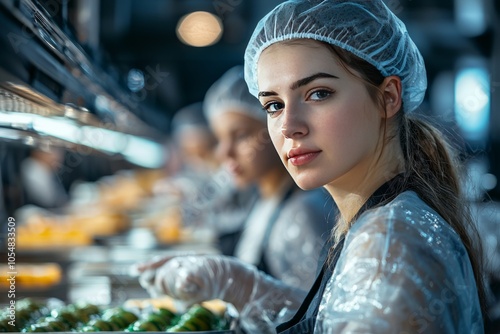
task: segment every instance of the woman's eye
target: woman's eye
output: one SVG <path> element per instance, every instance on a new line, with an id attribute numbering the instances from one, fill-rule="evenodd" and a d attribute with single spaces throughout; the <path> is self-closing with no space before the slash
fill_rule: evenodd
<path id="1" fill-rule="evenodd" d="M 237 142 L 238 141 L 246 140 L 249 135 L 247 132 L 239 132 L 235 134 L 234 138 Z"/>
<path id="2" fill-rule="evenodd" d="M 273 114 L 279 111 L 284 107 L 283 103 L 275 102 L 269 102 L 264 105 L 263 108 L 268 114 Z"/>
<path id="3" fill-rule="evenodd" d="M 319 90 L 314 92 L 310 95 L 310 99 L 313 100 L 322 100 L 327 98 L 333 93 L 327 90 Z"/>

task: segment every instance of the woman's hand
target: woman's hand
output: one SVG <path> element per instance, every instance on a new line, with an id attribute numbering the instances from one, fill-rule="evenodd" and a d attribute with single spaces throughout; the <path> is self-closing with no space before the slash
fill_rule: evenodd
<path id="1" fill-rule="evenodd" d="M 140 273 L 139 281 L 142 286 L 149 291 L 152 296 L 168 295 L 189 305 L 211 299 L 221 299 L 231 303 L 237 308 L 244 306 L 249 299 L 257 279 L 262 274 L 257 271 L 255 267 L 245 264 L 235 258 L 223 256 L 209 255 L 185 255 L 159 258 L 147 263 L 137 265 L 135 269 Z"/>
<path id="2" fill-rule="evenodd" d="M 274 331 L 274 326 L 290 316 L 296 309 L 305 296 L 305 292 L 292 288 L 277 280 L 259 271 L 253 266 L 245 263 L 233 257 L 217 255 L 183 255 L 179 256 L 159 258 L 147 263 L 137 265 L 136 270 L 141 273 L 139 279 L 141 283 L 153 296 L 168 295 L 181 302 L 184 307 L 207 300 L 219 299 L 232 304 L 239 312 L 242 325 L 251 332 L 258 332 L 265 333 Z"/>

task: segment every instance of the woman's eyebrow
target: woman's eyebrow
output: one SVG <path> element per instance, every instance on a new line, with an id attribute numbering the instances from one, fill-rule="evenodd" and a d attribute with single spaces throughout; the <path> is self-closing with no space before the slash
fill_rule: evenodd
<path id="1" fill-rule="evenodd" d="M 276 92 L 272 91 L 262 91 L 258 93 L 258 97 L 274 96 L 279 95 Z"/>
<path id="2" fill-rule="evenodd" d="M 322 72 L 318 72 L 318 73 L 312 75 L 298 80 L 291 84 L 290 87 L 291 90 L 294 90 L 302 86 L 306 85 L 315 80 L 321 78 L 331 78 L 338 79 L 340 78 L 336 76 L 331 74 Z M 258 93 L 258 97 L 273 96 L 279 95 L 276 92 L 272 91 L 262 91 Z"/>
<path id="3" fill-rule="evenodd" d="M 335 75 L 327 73 L 321 72 L 317 73 L 309 76 L 298 80 L 291 84 L 290 87 L 291 90 L 294 90 L 298 88 L 306 85 L 311 82 L 312 82 L 317 79 L 325 78 L 329 78 L 338 79 L 339 77 Z M 267 96 L 274 96 L 278 95 L 278 93 L 271 91 L 261 91 L 263 92 L 259 92 L 258 97 Z"/>
<path id="4" fill-rule="evenodd" d="M 318 72 L 318 73 L 312 75 L 298 80 L 290 85 L 290 90 L 294 90 L 311 82 L 317 79 L 322 78 L 333 78 L 338 79 L 338 77 L 334 75 L 322 72 Z"/>

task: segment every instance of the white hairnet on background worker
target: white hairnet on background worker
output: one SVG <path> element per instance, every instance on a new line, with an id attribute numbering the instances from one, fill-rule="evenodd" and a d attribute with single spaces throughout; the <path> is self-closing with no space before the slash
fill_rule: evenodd
<path id="1" fill-rule="evenodd" d="M 484 329 L 474 279 L 467 252 L 459 236 L 450 225 L 413 191 L 404 191 L 389 203 L 367 211 L 358 218 L 346 236 L 343 250 L 322 296 L 314 333 L 482 333 Z M 335 45 L 352 53 L 376 67 L 385 76 L 395 75 L 401 78 L 403 106 L 405 112 L 414 111 L 422 101 L 426 88 L 426 76 L 422 57 L 409 37 L 404 25 L 380 0 L 336 1 L 297 1 L 284 1 L 260 21 L 249 42 L 245 56 L 245 76 L 252 95 L 258 95 L 257 66 L 261 52 L 271 45 L 286 40 L 306 38 Z M 288 320 L 301 303 L 305 294 L 261 273 L 251 266 L 244 265 L 233 259 L 215 256 L 174 258 L 159 269 L 166 274 L 155 282 L 157 290 L 191 303 L 214 298 L 220 298 L 234 304 L 241 313 L 243 327 L 250 333 L 274 333 L 276 325 Z"/>
<path id="2" fill-rule="evenodd" d="M 243 66 L 235 66 L 224 73 L 207 91 L 203 104 L 205 115 L 208 121 L 213 120 L 218 115 L 231 111 L 241 113 L 265 123 L 267 120 L 267 115 L 262 109 L 260 102 L 253 96 L 249 93 L 249 89 L 244 78 Z"/>

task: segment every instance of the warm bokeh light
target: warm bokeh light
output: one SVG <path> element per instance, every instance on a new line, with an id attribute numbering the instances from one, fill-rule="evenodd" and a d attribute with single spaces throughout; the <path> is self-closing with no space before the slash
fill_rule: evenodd
<path id="1" fill-rule="evenodd" d="M 197 11 L 189 14 L 181 18 L 177 26 L 177 35 L 182 42 L 188 45 L 198 47 L 208 46 L 216 43 L 221 37 L 223 29 L 220 19 L 216 16 L 210 13 L 201 11 Z"/>

